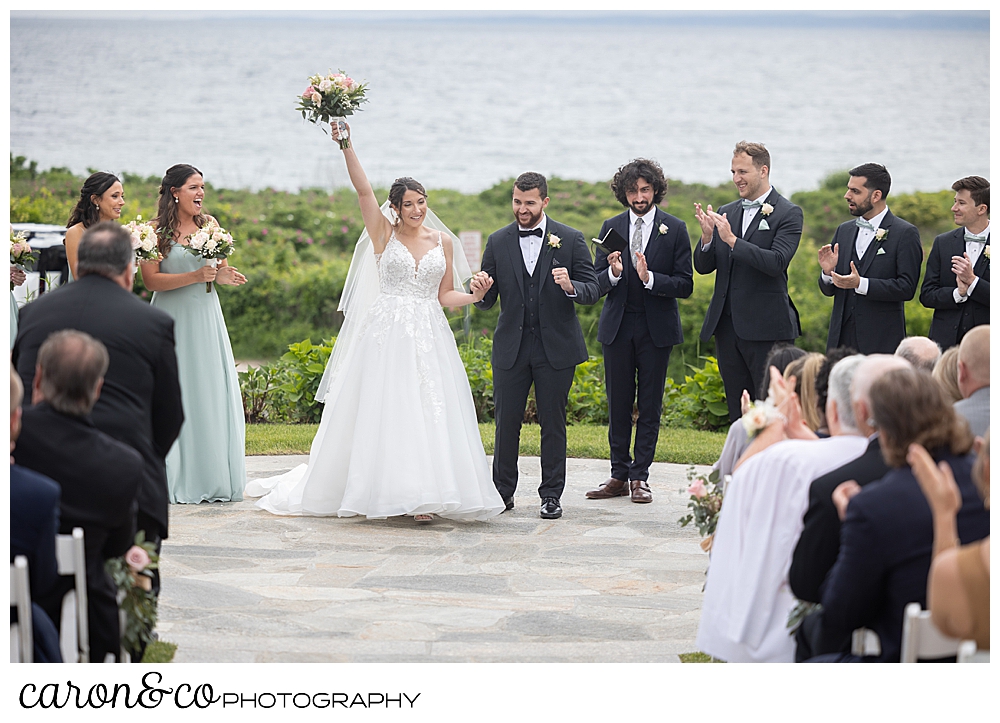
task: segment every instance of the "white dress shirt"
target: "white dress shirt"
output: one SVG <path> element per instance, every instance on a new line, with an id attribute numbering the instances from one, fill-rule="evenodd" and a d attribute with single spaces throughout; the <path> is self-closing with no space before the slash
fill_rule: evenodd
<path id="1" fill-rule="evenodd" d="M 866 228 L 859 227 L 857 236 L 855 242 L 855 248 L 858 258 L 862 259 L 869 246 L 874 239 L 877 232 L 889 209 L 887 207 L 881 212 L 871 219 L 867 219 L 873 228 L 870 230 Z M 869 280 L 865 277 L 861 277 L 859 281 L 859 285 L 855 290 L 855 292 L 862 295 L 866 295 L 869 287 Z M 824 282 L 829 284 L 833 283 L 832 277 L 821 271 L 821 276 Z M 847 249 L 841 249 L 838 253 L 845 253 Z"/>
<path id="2" fill-rule="evenodd" d="M 519 231 L 533 230 L 539 227 L 542 231 L 542 236 L 519 236 L 519 242 L 523 260 L 529 275 L 533 273 L 542 248 L 542 245 L 546 240 L 547 217 L 543 212 L 541 220 L 538 224 L 530 229 L 523 228 L 518 224 Z M 573 293 L 564 292 L 568 297 L 573 298 L 577 296 L 575 289 Z"/>
<path id="3" fill-rule="evenodd" d="M 742 227 L 740 237 L 744 239 L 751 222 L 757 214 L 761 207 L 755 207 L 757 208 L 743 209 Z M 757 201 L 763 204 L 773 189 L 769 184 L 767 191 L 753 201 Z M 702 251 L 707 251 L 711 246 L 714 235 L 708 242 L 702 245 Z"/>
<path id="4" fill-rule="evenodd" d="M 642 231 L 641 252 L 645 254 L 646 249 L 652 234 L 656 211 L 656 207 L 654 204 L 648 212 L 641 217 L 637 216 L 633 210 L 629 209 L 629 227 L 627 240 L 631 241 L 632 236 L 634 235 L 637 221 L 640 217 L 642 219 Z M 609 279 L 612 286 L 616 286 L 620 279 L 620 277 L 614 275 L 609 265 L 608 271 Z M 647 290 L 651 290 L 654 281 L 652 272 L 649 272 L 647 281 L 643 285 Z M 630 248 L 625 251 L 630 253 Z"/>
<path id="5" fill-rule="evenodd" d="M 971 241 L 966 241 L 966 251 L 973 267 L 975 266 L 985 247 L 985 244 Z M 966 302 L 978 283 L 979 278 L 977 275 L 968 287 L 966 295 L 962 296 L 957 288 L 953 292 L 953 297 L 957 304 Z M 990 227 L 989 222 L 985 229 L 980 233 L 975 235 L 981 235 L 986 236 L 986 240 L 989 241 Z M 972 233 L 968 228 L 964 228 L 963 233 Z"/>

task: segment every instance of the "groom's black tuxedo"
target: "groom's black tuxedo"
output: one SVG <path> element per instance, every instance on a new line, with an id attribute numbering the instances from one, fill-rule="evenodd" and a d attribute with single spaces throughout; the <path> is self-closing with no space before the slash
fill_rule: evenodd
<path id="1" fill-rule="evenodd" d="M 743 235 L 742 230 L 744 211 L 741 198 L 719 208 L 718 213 L 725 214 L 737 239 L 732 249 L 721 240 L 718 230 L 714 230 L 711 244 L 706 251 L 698 241 L 694 255 L 694 268 L 701 274 L 716 273 L 714 292 L 701 332 L 701 340 L 706 342 L 714 335 L 719 366 L 725 387 L 731 422 L 740 417 L 740 397 L 745 388 L 755 400 L 764 377 L 766 357 L 775 342 L 791 342 L 800 335 L 799 315 L 787 291 L 787 270 L 801 240 L 803 211 L 772 189 L 765 201 L 774 208 L 767 216 L 759 208 Z"/>
<path id="2" fill-rule="evenodd" d="M 689 297 L 693 290 L 692 254 L 688 232 L 684 221 L 656 208 L 644 257 L 653 280 L 651 290 L 645 287 L 633 266 L 630 251 L 621 253 L 623 268 L 621 278 L 612 285 L 606 251 L 598 247 L 594 262 L 601 294 L 607 295 L 599 322 L 598 339 L 603 346 L 606 384 L 609 407 L 609 438 L 611 442 L 611 478 L 622 481 L 647 480 L 658 437 L 664 385 L 672 346 L 684 342 L 677 299 Z M 604 222 L 600 235 L 602 239 L 611 227 L 626 240 L 630 239 L 631 215 L 626 211 Z M 630 453 L 633 405 L 637 402 L 639 413 L 636 430 L 634 461 Z"/>
<path id="3" fill-rule="evenodd" d="M 962 256 L 966 251 L 965 228 L 961 227 L 936 237 L 928 257 L 924 278 L 919 298 L 922 305 L 934 311 L 928 336 L 935 341 L 944 349 L 957 345 L 968 331 L 976 326 L 990 323 L 990 264 L 985 249 L 980 255 L 972 271 L 980 278 L 967 301 L 958 304 L 954 299 L 954 290 L 958 287 L 955 275 L 951 270 L 951 256 Z"/>
<path id="4" fill-rule="evenodd" d="M 476 307 L 489 310 L 501 297 L 501 310 L 494 335 L 492 356 L 496 426 L 493 472 L 494 482 L 505 501 L 512 497 L 516 488 L 519 436 L 529 389 L 534 381 L 541 436 L 542 481 L 539 489 L 540 497 L 560 497 L 565 483 L 566 403 L 576 365 L 588 359 L 587 348 L 573 303 L 593 305 L 600 296 L 591 256 L 581 232 L 546 217 L 540 252 L 532 274 L 528 272 L 522 254 L 516 222 L 491 234 L 486 245 L 481 267 L 495 282 Z M 570 298 L 552 278 L 552 268 L 566 267 L 577 295 Z M 557 248 L 550 243 L 553 236 L 559 239 Z"/>
<path id="5" fill-rule="evenodd" d="M 839 225 L 831 243 L 840 245 L 836 273 L 849 276 L 852 260 L 861 277 L 869 280 L 868 293 L 863 295 L 852 289 L 841 289 L 819 278 L 819 288 L 824 295 L 834 297 L 828 336 L 827 349 L 848 345 L 863 354 L 883 353 L 892 354 L 906 335 L 904 304 L 915 295 L 923 253 L 917 228 L 887 211 L 879 226 L 888 232 L 883 241 L 872 240 L 862 258 L 858 259 L 855 244 L 859 229 L 854 219 Z"/>
<path id="6" fill-rule="evenodd" d="M 147 541 L 166 537 L 168 522 L 168 496 L 165 465 L 165 457 L 179 433 L 184 416 L 182 406 L 174 342 L 174 321 L 168 314 L 143 302 L 110 279 L 92 273 L 45 295 L 21 309 L 17 338 L 12 353 L 12 360 L 27 390 L 31 389 L 38 350 L 50 333 L 63 329 L 74 329 L 87 333 L 102 342 L 107 349 L 110 361 L 100 396 L 92 412 L 92 420 L 98 429 L 138 451 L 144 461 L 144 474 L 138 497 L 139 529 L 146 531 Z"/>

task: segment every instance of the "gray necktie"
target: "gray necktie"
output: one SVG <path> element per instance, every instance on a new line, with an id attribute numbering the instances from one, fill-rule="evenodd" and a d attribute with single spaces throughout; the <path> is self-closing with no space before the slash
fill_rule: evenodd
<path id="1" fill-rule="evenodd" d="M 633 268 L 637 268 L 637 254 L 641 252 L 642 248 L 642 231 L 643 221 L 640 216 L 636 221 L 634 234 L 631 240 L 630 250 L 633 264 Z"/>

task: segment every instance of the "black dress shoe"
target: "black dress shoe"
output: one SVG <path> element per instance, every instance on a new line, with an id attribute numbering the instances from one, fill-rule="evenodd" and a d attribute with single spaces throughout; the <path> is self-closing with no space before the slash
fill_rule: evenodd
<path id="1" fill-rule="evenodd" d="M 562 515 L 562 510 L 558 498 L 551 497 L 543 498 L 540 510 L 540 517 L 544 519 L 559 519 Z"/>
<path id="2" fill-rule="evenodd" d="M 504 512 L 512 510 L 514 506 L 513 496 L 506 498 L 502 498 L 503 503 L 504 501 L 505 507 Z"/>

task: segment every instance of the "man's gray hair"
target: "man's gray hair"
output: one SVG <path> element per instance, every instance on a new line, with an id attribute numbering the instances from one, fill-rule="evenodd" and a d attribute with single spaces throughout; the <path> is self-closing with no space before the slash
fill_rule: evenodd
<path id="1" fill-rule="evenodd" d="M 80 278 L 91 273 L 111 278 L 120 276 L 127 269 L 130 262 L 134 260 L 134 253 L 129 232 L 122 225 L 109 221 L 96 224 L 85 231 L 78 246 L 77 274 Z"/>
<path id="2" fill-rule="evenodd" d="M 895 355 L 907 360 L 917 369 L 921 369 L 930 373 L 941 356 L 942 352 L 940 345 L 926 336 L 909 336 L 902 340 L 895 351 Z"/>
<path id="3" fill-rule="evenodd" d="M 858 431 L 851 401 L 851 385 L 856 371 L 866 357 L 860 354 L 856 354 L 844 358 L 837 362 L 830 372 L 828 383 L 828 402 L 832 401 L 836 404 L 838 417 L 841 425 L 845 430 L 853 432 Z"/>
<path id="4" fill-rule="evenodd" d="M 37 359 L 39 370 L 39 386 L 44 400 L 58 411 L 71 416 L 82 416 L 89 414 L 97 400 L 96 387 L 109 367 L 109 355 L 103 344 L 86 333 L 68 329 L 52 333 L 40 347 Z"/>

